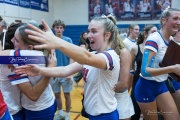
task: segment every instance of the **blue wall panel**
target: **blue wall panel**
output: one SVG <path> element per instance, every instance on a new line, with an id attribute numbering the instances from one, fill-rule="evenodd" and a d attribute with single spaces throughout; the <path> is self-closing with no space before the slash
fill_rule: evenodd
<path id="1" fill-rule="evenodd" d="M 64 35 L 71 38 L 74 44 L 78 45 L 79 40 L 80 36 L 80 34 L 84 31 L 88 31 L 88 25 L 67 25 L 64 32 Z M 119 28 L 128 28 L 129 26 L 129 24 L 121 24 L 120 26 L 120 24 L 116 26 Z M 146 24 L 139 24 L 140 28 L 140 31 L 142 31 L 142 30 L 145 25 Z M 154 24 L 156 25 L 158 29 L 160 29 L 160 25 L 158 24 Z"/>

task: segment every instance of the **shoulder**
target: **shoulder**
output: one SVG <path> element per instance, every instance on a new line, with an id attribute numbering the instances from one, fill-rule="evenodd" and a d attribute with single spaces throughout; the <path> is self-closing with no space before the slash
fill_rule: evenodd
<path id="1" fill-rule="evenodd" d="M 8 55 L 13 56 L 44 56 L 44 53 L 42 51 L 32 50 L 11 50 Z"/>
<path id="2" fill-rule="evenodd" d="M 138 45 L 137 44 L 133 44 L 132 47 L 131 51 L 137 51 L 138 49 Z"/>
<path id="3" fill-rule="evenodd" d="M 155 33 L 151 33 L 148 37 L 147 40 L 156 40 L 162 37 L 160 36 L 159 32 L 153 32 Z"/>
<path id="4" fill-rule="evenodd" d="M 123 40 L 123 43 L 127 43 L 129 40 L 130 39 L 126 38 Z"/>
<path id="5" fill-rule="evenodd" d="M 103 54 L 101 55 L 106 56 L 109 60 L 109 58 L 114 59 L 115 58 L 119 58 L 119 54 L 118 56 L 117 53 L 113 50 L 106 50 L 108 51 L 104 51 L 99 54 Z"/>
<path id="6" fill-rule="evenodd" d="M 120 60 L 121 64 L 125 63 L 124 64 L 132 62 L 131 61 L 131 55 L 127 48 L 123 48 L 121 51 L 120 56 Z"/>
<path id="7" fill-rule="evenodd" d="M 20 54 L 23 56 L 24 55 L 32 56 L 30 55 L 40 56 L 44 56 L 42 51 L 32 50 L 20 50 Z"/>
<path id="8" fill-rule="evenodd" d="M 131 55 L 128 49 L 126 48 L 124 48 L 121 50 L 120 57 L 130 57 Z"/>
<path id="9" fill-rule="evenodd" d="M 10 54 L 11 50 L 0 50 L 0 56 L 8 56 Z"/>
<path id="10" fill-rule="evenodd" d="M 69 37 L 63 36 L 62 39 L 64 40 L 72 43 L 72 39 Z"/>

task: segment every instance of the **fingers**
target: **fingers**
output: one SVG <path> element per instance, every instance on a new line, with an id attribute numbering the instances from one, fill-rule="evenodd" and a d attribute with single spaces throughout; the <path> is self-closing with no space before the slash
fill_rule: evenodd
<path id="1" fill-rule="evenodd" d="M 32 30 L 27 29 L 24 31 L 28 34 L 28 38 L 32 39 L 33 40 L 37 41 L 41 43 L 44 43 L 46 41 L 43 39 L 43 35 L 42 34 Z"/>
<path id="2" fill-rule="evenodd" d="M 31 24 L 27 24 L 29 28 L 33 29 L 32 30 L 42 34 L 44 32 L 35 26 Z"/>
<path id="3" fill-rule="evenodd" d="M 43 45 L 35 45 L 34 48 L 37 49 L 51 49 L 49 48 L 48 47 L 46 44 L 41 44 Z"/>
<path id="4" fill-rule="evenodd" d="M 52 30 L 50 28 L 44 20 L 43 18 L 42 23 L 44 27 L 45 31 L 47 31 Z"/>
<path id="5" fill-rule="evenodd" d="M 15 73 L 18 74 L 26 74 L 25 69 L 20 69 L 22 70 L 15 70 Z"/>
<path id="6" fill-rule="evenodd" d="M 27 74 L 23 74 L 19 75 L 22 77 L 29 76 Z"/>
<path id="7" fill-rule="evenodd" d="M 34 65 L 22 65 L 24 66 L 20 66 L 16 67 L 16 71 L 18 69 L 19 70 L 29 68 L 33 66 Z"/>

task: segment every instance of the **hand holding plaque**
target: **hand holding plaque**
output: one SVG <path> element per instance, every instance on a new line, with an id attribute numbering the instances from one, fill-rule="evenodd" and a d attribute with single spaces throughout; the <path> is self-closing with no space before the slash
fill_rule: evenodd
<path id="1" fill-rule="evenodd" d="M 180 48 L 180 44 L 179 46 L 176 42 L 175 43 L 172 39 L 169 44 L 168 48 L 162 61 L 159 65 L 162 67 L 170 66 L 171 65 L 180 64 L 180 52 L 179 54 Z M 174 80 L 179 81 L 180 81 L 180 75 L 178 75 L 174 73 L 169 73 L 169 74 Z"/>

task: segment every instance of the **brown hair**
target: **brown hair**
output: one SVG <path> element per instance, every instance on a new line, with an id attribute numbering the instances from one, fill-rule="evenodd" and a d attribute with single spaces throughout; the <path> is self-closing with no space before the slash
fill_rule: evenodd
<path id="1" fill-rule="evenodd" d="M 64 22 L 65 21 L 62 21 L 58 19 L 59 20 L 55 20 L 52 26 L 52 28 L 55 28 L 55 26 L 63 26 L 64 30 L 66 26 Z"/>

